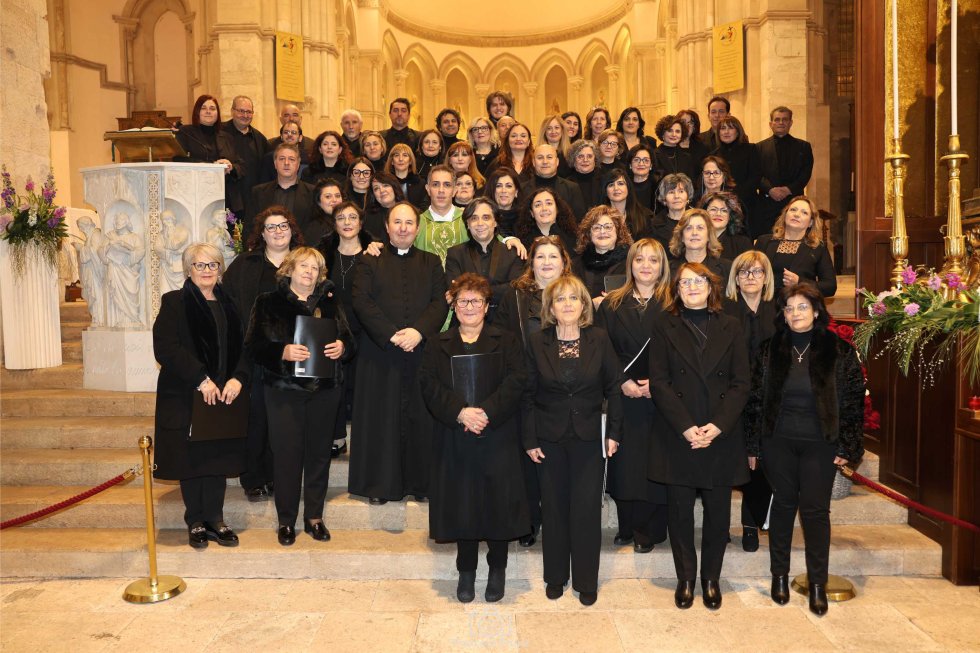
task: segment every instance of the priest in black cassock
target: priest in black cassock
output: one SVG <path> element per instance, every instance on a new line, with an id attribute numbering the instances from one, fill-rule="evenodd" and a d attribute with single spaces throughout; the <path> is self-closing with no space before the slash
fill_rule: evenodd
<path id="1" fill-rule="evenodd" d="M 390 209 L 386 224 L 390 245 L 377 257 L 364 257 L 355 274 L 352 292 L 353 309 L 363 329 L 360 335 L 352 421 L 349 493 L 370 498 L 373 505 L 414 495 L 420 501 L 428 497 L 434 423 L 423 403 L 418 375 L 425 339 L 437 335 L 448 314 L 445 275 L 439 257 L 417 249 L 413 246 L 419 227 L 418 211 L 409 202 L 399 202 Z"/>

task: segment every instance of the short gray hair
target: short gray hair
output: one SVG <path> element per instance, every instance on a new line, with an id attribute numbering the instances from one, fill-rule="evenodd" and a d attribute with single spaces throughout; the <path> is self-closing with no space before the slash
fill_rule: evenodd
<path id="1" fill-rule="evenodd" d="M 571 164 L 581 151 L 588 148 L 592 150 L 596 158 L 598 159 L 600 155 L 597 144 L 594 141 L 586 139 L 580 139 L 571 145 L 569 152 L 569 163 Z"/>
<path id="2" fill-rule="evenodd" d="M 194 262 L 194 258 L 200 254 L 219 264 L 218 271 L 219 275 L 223 275 L 225 270 L 224 263 L 224 257 L 218 248 L 213 244 L 202 242 L 190 244 L 185 250 L 182 255 L 182 266 L 185 277 L 190 277 L 192 266 Z"/>
<path id="3" fill-rule="evenodd" d="M 340 115 L 340 120 L 342 120 L 347 116 L 352 116 L 356 117 L 359 121 L 364 122 L 361 114 L 358 110 L 354 109 L 347 109 Z"/>

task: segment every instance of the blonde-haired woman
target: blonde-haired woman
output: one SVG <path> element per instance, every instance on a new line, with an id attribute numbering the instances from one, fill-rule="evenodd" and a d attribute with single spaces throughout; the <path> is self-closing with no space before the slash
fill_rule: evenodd
<path id="1" fill-rule="evenodd" d="M 537 143 L 551 145 L 557 151 L 559 160 L 558 175 L 562 177 L 566 177 L 569 171 L 568 160 L 569 149 L 571 145 L 564 122 L 560 115 L 556 114 L 547 117 L 541 122 Z"/>
<path id="2" fill-rule="evenodd" d="M 606 330 L 626 376 L 622 384 L 624 423 L 620 449 L 609 463 L 607 490 L 617 503 L 618 531 L 613 542 L 620 547 L 632 544 L 635 553 L 647 553 L 667 537 L 666 486 L 648 479 L 649 450 L 654 410 L 649 387 L 648 345 L 654 322 L 669 299 L 670 275 L 666 252 L 657 240 L 649 238 L 640 240 L 630 247 L 626 260 L 626 283 L 608 294 L 598 309 L 596 323 Z"/>
<path id="3" fill-rule="evenodd" d="M 723 280 L 727 280 L 732 262 L 722 256 L 723 249 L 715 234 L 709 214 L 704 209 L 687 209 L 674 228 L 668 248 L 672 256 L 671 268 L 674 273 L 682 263 L 701 263 Z"/>
<path id="4" fill-rule="evenodd" d="M 816 206 L 808 197 L 802 195 L 793 198 L 785 207 L 776 221 L 772 233 L 760 236 L 756 242 L 756 248 L 766 254 L 773 268 L 776 293 L 784 286 L 796 285 L 801 282 L 811 282 L 825 298 L 833 297 L 837 288 L 836 272 L 828 250 L 822 239 L 823 224 Z"/>
<path id="5" fill-rule="evenodd" d="M 302 487 L 304 530 L 318 541 L 330 540 L 330 534 L 323 522 L 323 511 L 327 488 L 333 438 L 323 430 L 325 425 L 334 425 L 343 392 L 342 366 L 334 363 L 333 374 L 321 377 L 297 376 L 295 364 L 317 358 L 335 361 L 348 360 L 354 355 L 355 346 L 344 309 L 333 293 L 333 284 L 327 278 L 327 268 L 322 253 L 311 247 L 298 247 L 287 254 L 276 274 L 279 284 L 277 290 L 258 296 L 254 307 L 246 339 L 246 347 L 256 363 L 262 366 L 266 405 L 269 422 L 269 438 L 274 457 L 273 466 L 279 543 L 286 547 L 295 543 L 295 527 Z M 305 345 L 293 343 L 297 320 L 300 316 L 332 319 L 336 321 L 337 340 L 325 345 L 321 351 L 310 351 Z"/>
<path id="6" fill-rule="evenodd" d="M 384 172 L 391 174 L 399 181 L 403 195 L 407 200 L 420 209 L 428 206 L 429 199 L 425 187 L 425 183 L 418 174 L 415 154 L 409 145 L 402 143 L 393 145 L 389 152 L 384 168 Z"/>
<path id="7" fill-rule="evenodd" d="M 181 258 L 186 279 L 183 288 L 163 294 L 160 310 L 153 326 L 154 356 L 161 366 L 157 386 L 155 420 L 155 479 L 179 480 L 185 509 L 184 518 L 188 528 L 188 544 L 194 548 L 207 548 L 209 539 L 223 546 L 238 546 L 238 536 L 222 521 L 227 476 L 237 476 L 245 471 L 245 432 L 236 438 L 196 441 L 189 437 L 195 392 L 200 392 L 207 404 L 236 402 L 248 381 L 251 365 L 242 350 L 242 321 L 232 301 L 219 284 L 225 267 L 222 253 L 211 243 L 195 243 L 186 248 Z"/>
<path id="8" fill-rule="evenodd" d="M 479 170 L 477 165 L 475 153 L 473 148 L 467 141 L 459 141 L 454 143 L 448 148 L 444 163 L 452 170 L 455 176 L 464 173 L 469 174 L 472 178 L 477 189 L 482 189 L 486 181 L 484 177 Z"/>
<path id="9" fill-rule="evenodd" d="M 490 163 L 496 158 L 499 151 L 499 137 L 496 129 L 486 117 L 479 116 L 470 121 L 470 126 L 467 132 L 469 142 L 473 149 L 478 169 L 482 175 L 487 176 Z"/>
<path id="10" fill-rule="evenodd" d="M 585 285 L 575 276 L 559 276 L 543 290 L 541 315 L 543 330 L 529 335 L 527 353 L 528 382 L 524 402 L 522 440 L 528 455 L 539 467 L 542 502 L 544 575 L 547 598 L 554 600 L 561 597 L 571 569 L 572 587 L 580 593 L 580 602 L 587 606 L 594 604 L 597 598 L 601 526 L 601 503 L 603 472 L 603 452 L 600 448 L 603 399 L 607 401 L 606 444 L 604 451 L 609 457 L 615 454 L 622 436 L 622 374 L 619 361 L 605 332 L 593 325 L 592 303 Z"/>

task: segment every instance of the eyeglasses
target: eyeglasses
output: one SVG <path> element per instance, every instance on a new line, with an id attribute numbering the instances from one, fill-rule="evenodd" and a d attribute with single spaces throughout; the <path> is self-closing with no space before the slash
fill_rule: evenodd
<path id="1" fill-rule="evenodd" d="M 490 126 L 482 125 L 480 126 L 471 127 L 470 132 L 475 133 L 489 133 L 491 130 Z"/>
<path id="2" fill-rule="evenodd" d="M 705 277 L 701 276 L 691 278 L 686 278 L 678 280 L 678 285 L 683 288 L 700 288 L 706 285 L 708 281 Z"/>
<path id="3" fill-rule="evenodd" d="M 598 223 L 591 226 L 591 230 L 593 233 L 606 232 L 613 232 L 615 229 L 615 225 L 612 223 L 604 223 L 598 224 Z"/>
<path id="4" fill-rule="evenodd" d="M 283 136 L 299 136 L 299 132 L 294 130 L 285 130 L 280 134 Z"/>
<path id="5" fill-rule="evenodd" d="M 620 143 L 616 140 L 606 140 L 602 142 L 601 141 L 600 145 L 606 147 L 618 147 Z"/>
<path id="6" fill-rule="evenodd" d="M 277 231 L 285 232 L 290 230 L 290 226 L 288 222 L 282 222 L 284 223 L 268 224 L 264 226 L 264 230 L 269 233 L 273 233 Z"/>
<path id="7" fill-rule="evenodd" d="M 712 177 L 721 176 L 724 174 L 720 171 L 711 171 L 705 170 L 702 174 L 706 177 Z"/>
<path id="8" fill-rule="evenodd" d="M 786 314 L 792 314 L 795 312 L 805 313 L 811 310 L 811 306 L 807 303 L 801 303 L 794 306 L 788 305 L 783 308 L 783 312 Z"/>
<path id="9" fill-rule="evenodd" d="M 746 279 L 750 278 L 757 279 L 763 279 L 765 276 L 765 270 L 762 268 L 758 268 L 744 269 L 745 268 L 738 270 L 737 274 L 739 278 Z"/>
<path id="10" fill-rule="evenodd" d="M 590 151 L 588 152 L 584 152 L 578 153 L 575 157 L 576 160 L 586 160 L 595 158 L 594 152 Z"/>
<path id="11" fill-rule="evenodd" d="M 370 169 L 364 170 L 366 169 L 354 169 L 350 172 L 352 177 L 370 177 L 372 173 Z"/>
<path id="12" fill-rule="evenodd" d="M 463 308 L 471 307 L 477 309 L 481 308 L 485 305 L 486 301 L 484 298 L 473 298 L 471 299 L 457 299 L 455 303 L 458 307 Z"/>
<path id="13" fill-rule="evenodd" d="M 648 165 L 651 163 L 651 159 L 646 157 L 635 157 L 631 162 L 641 165 Z"/>
<path id="14" fill-rule="evenodd" d="M 254 114 L 253 110 L 243 109 L 234 108 L 233 111 L 236 113 L 243 115 L 252 115 Z"/>
<path id="15" fill-rule="evenodd" d="M 192 262 L 192 267 L 196 270 L 200 272 L 204 271 L 206 269 L 211 271 L 215 271 L 219 269 L 220 265 L 218 262 Z"/>
<path id="16" fill-rule="evenodd" d="M 730 213 L 730 210 L 726 207 L 711 207 L 706 210 L 710 214 L 724 214 L 726 215 Z"/>
<path id="17" fill-rule="evenodd" d="M 356 222 L 360 219 L 358 215 L 354 214 L 349 214 L 345 215 L 340 215 L 335 218 L 335 222 Z"/>

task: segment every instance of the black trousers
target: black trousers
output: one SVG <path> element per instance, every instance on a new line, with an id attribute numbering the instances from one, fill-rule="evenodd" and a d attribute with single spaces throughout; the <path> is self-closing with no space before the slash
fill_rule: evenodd
<path id="1" fill-rule="evenodd" d="M 240 477 L 241 486 L 246 490 L 262 487 L 273 480 L 273 458 L 268 435 L 268 420 L 264 396 L 265 386 L 262 379 L 260 366 L 253 366 L 253 381 L 250 385 L 250 399 L 246 446 L 246 471 Z"/>
<path id="2" fill-rule="evenodd" d="M 661 543 L 667 539 L 667 505 L 641 500 L 623 500 L 615 499 L 618 522 L 618 532 L 623 535 L 632 535 L 637 544 L 644 545 Z"/>
<path id="3" fill-rule="evenodd" d="M 353 403 L 353 399 L 354 377 L 356 365 L 351 362 L 337 363 L 342 366 L 344 376 L 344 380 L 340 402 L 335 421 L 334 442 L 340 443 L 346 440 L 347 436 L 347 424 L 351 416 Z"/>
<path id="4" fill-rule="evenodd" d="M 694 539 L 695 524 L 694 509 L 698 488 L 673 485 L 667 485 L 668 505 L 668 531 L 677 578 L 681 581 L 694 581 L 698 574 L 698 562 Z M 702 580 L 719 580 L 728 541 L 732 491 L 731 487 L 700 488 L 703 510 L 700 576 Z"/>
<path id="5" fill-rule="evenodd" d="M 522 448 L 521 456 L 523 472 L 531 522 L 532 527 L 540 527 L 542 523 L 541 492 L 538 471 L 538 465 L 532 461 Z"/>
<path id="6" fill-rule="evenodd" d="M 265 396 L 270 426 L 270 438 L 274 459 L 275 503 L 280 525 L 295 526 L 302 486 L 304 502 L 303 513 L 306 520 L 322 518 L 328 484 L 334 421 L 342 390 L 341 388 L 323 389 L 313 392 L 280 389 L 266 387 Z"/>
<path id="7" fill-rule="evenodd" d="M 833 463 L 836 453 L 836 443 L 811 440 L 794 440 L 778 437 L 769 437 L 762 441 L 762 464 L 773 490 L 773 501 L 770 517 L 769 541 L 772 575 L 785 575 L 789 573 L 794 523 L 798 509 L 804 536 L 806 564 L 810 584 L 826 584 L 828 575 L 830 539 L 830 501 L 836 469 Z"/>
<path id="8" fill-rule="evenodd" d="M 226 480 L 224 476 L 203 476 L 180 480 L 180 487 L 185 508 L 184 519 L 188 527 L 198 522 L 206 522 L 215 523 L 223 521 L 223 509 L 226 487 Z"/>
<path id="9" fill-rule="evenodd" d="M 458 571 L 476 571 L 478 563 L 479 540 L 457 540 L 457 556 L 456 565 Z M 501 540 L 487 540 L 488 547 L 487 560 L 489 568 L 507 568 L 509 542 Z"/>
<path id="10" fill-rule="evenodd" d="M 768 515 L 772 496 L 772 490 L 761 466 L 759 464 L 755 470 L 750 470 L 750 482 L 740 487 L 743 494 L 741 510 L 741 522 L 744 527 L 762 528 Z"/>
<path id="11" fill-rule="evenodd" d="M 572 588 L 580 592 L 597 592 L 601 536 L 601 508 L 604 461 L 598 441 L 582 441 L 574 438 L 556 442 L 541 441 L 539 445 L 546 457 L 539 467 L 542 504 L 542 539 L 545 583 L 563 585 L 569 578 L 569 562 L 571 566 Z"/>

